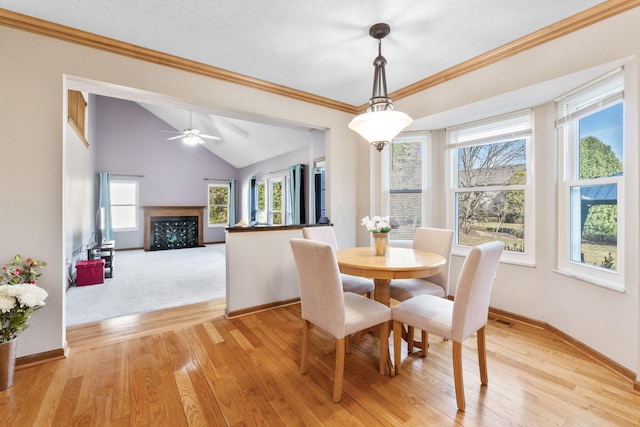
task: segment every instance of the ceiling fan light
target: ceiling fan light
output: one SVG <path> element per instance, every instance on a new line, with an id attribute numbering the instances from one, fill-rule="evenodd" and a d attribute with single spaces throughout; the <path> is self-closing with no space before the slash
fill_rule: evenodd
<path id="1" fill-rule="evenodd" d="M 352 130 L 356 132 L 366 139 L 371 144 L 375 146 L 379 151 L 405 128 L 410 125 L 413 121 L 407 114 L 397 111 L 374 111 L 361 114 L 352 119 L 348 126 Z"/>
<path id="2" fill-rule="evenodd" d="M 192 146 L 205 143 L 204 142 L 204 141 L 197 136 L 195 135 L 188 135 L 183 138 L 183 142 L 187 144 L 188 145 Z"/>

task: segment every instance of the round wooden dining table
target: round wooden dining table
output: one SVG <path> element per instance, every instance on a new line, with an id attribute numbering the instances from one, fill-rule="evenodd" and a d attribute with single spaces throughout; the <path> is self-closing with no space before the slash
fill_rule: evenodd
<path id="1" fill-rule="evenodd" d="M 410 248 L 388 247 L 386 255 L 376 255 L 373 247 L 356 247 L 352 248 L 337 249 L 335 252 L 339 267 L 341 273 L 374 279 L 374 299 L 386 305 L 390 305 L 389 284 L 392 279 L 422 278 L 437 274 L 446 263 L 445 258 L 435 253 Z"/>

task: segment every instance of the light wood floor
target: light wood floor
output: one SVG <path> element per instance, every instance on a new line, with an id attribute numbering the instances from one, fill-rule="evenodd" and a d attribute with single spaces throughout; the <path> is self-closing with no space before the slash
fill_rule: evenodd
<path id="1" fill-rule="evenodd" d="M 67 331 L 70 350 L 67 359 L 17 370 L 14 387 L 0 393 L 0 423 L 4 426 L 206 426 L 297 425 L 410 426 L 512 426 L 640 426 L 640 394 L 633 392 L 630 382 L 598 364 L 544 330 L 521 324 L 509 325 L 490 320 L 487 330 L 489 385 L 481 388 L 474 339 L 468 339 L 462 348 L 467 412 L 457 412 L 452 376 L 451 343 L 431 335 L 429 355 L 425 358 L 404 355 L 401 376 L 379 376 L 376 370 L 377 349 L 374 337 L 366 335 L 346 358 L 343 399 L 338 405 L 331 400 L 334 353 L 333 340 L 316 329 L 313 333 L 309 373 L 299 374 L 300 306 L 296 304 L 229 320 L 223 317 L 224 300 L 71 328 Z"/>

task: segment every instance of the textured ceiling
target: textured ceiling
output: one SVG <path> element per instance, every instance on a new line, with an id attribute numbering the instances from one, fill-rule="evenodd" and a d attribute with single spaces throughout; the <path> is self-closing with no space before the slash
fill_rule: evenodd
<path id="1" fill-rule="evenodd" d="M 192 0 L 180 1 L 138 0 L 0 0 L 2 8 L 213 66 L 244 75 L 356 106 L 365 104 L 371 95 L 373 72 L 372 62 L 377 54 L 377 42 L 368 36 L 368 28 L 374 23 L 385 22 L 391 25 L 391 34 L 382 41 L 382 52 L 388 62 L 386 70 L 389 93 L 395 91 L 601 3 L 597 0 L 371 0 L 250 0 Z"/>

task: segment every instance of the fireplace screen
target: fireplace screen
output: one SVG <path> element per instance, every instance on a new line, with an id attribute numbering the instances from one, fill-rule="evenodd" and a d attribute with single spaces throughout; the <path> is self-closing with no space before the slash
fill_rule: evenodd
<path id="1" fill-rule="evenodd" d="M 198 216 L 192 216 L 168 217 L 164 216 L 162 217 L 151 217 L 151 235 L 150 250 L 160 250 L 199 247 L 198 236 Z"/>

